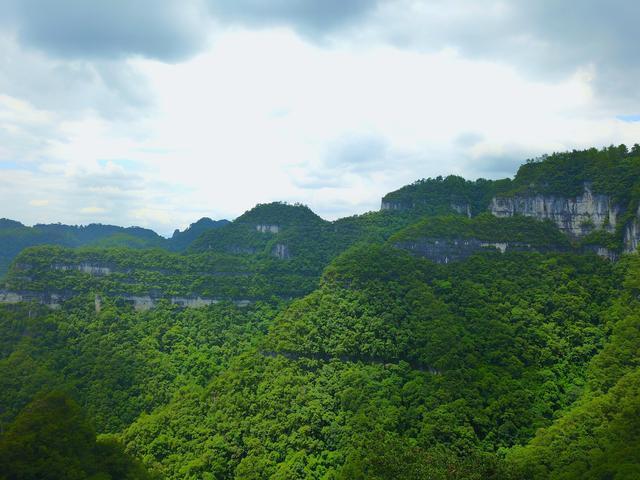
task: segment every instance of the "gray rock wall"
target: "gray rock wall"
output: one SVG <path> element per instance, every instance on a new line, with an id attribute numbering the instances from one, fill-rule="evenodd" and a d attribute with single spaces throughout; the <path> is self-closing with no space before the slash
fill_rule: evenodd
<path id="1" fill-rule="evenodd" d="M 264 233 L 272 233 L 276 234 L 279 233 L 280 229 L 279 225 L 260 224 L 255 227 L 257 231 Z"/>
<path id="2" fill-rule="evenodd" d="M 101 265 L 97 265 L 88 263 L 80 263 L 82 264 L 72 265 L 57 264 L 52 267 L 55 270 L 68 271 L 75 270 L 79 271 L 93 275 L 108 275 L 112 273 L 111 267 Z"/>
<path id="3" fill-rule="evenodd" d="M 396 247 L 404 249 L 435 262 L 445 264 L 452 262 L 463 260 L 474 254 L 484 251 L 498 251 L 502 253 L 509 251 L 538 251 L 529 244 L 516 242 L 487 242 L 476 239 L 447 239 L 425 238 L 410 242 L 400 242 L 395 244 Z"/>
<path id="4" fill-rule="evenodd" d="M 624 235 L 625 253 L 637 253 L 640 245 L 640 206 L 634 219 L 626 225 L 624 231 Z"/>
<path id="5" fill-rule="evenodd" d="M 71 296 L 58 293 L 16 292 L 0 290 L 0 304 L 14 304 L 33 301 L 55 309 L 60 307 L 62 302 Z M 119 295 L 118 297 L 131 304 L 136 311 L 144 311 L 149 310 L 156 306 L 165 297 L 153 297 L 149 295 Z M 219 303 L 223 300 L 210 298 L 194 297 L 172 297 L 167 299 L 173 304 L 186 308 L 200 308 Z M 237 306 L 245 307 L 251 304 L 251 300 L 243 299 L 239 299 L 231 301 Z M 97 295 L 94 300 L 96 313 L 100 311 L 103 299 Z"/>
<path id="6" fill-rule="evenodd" d="M 603 229 L 609 232 L 614 232 L 620 212 L 620 208 L 612 203 L 611 199 L 606 195 L 594 194 L 589 185 L 585 184 L 584 193 L 576 198 L 551 195 L 542 195 L 503 197 L 493 197 L 489 209 L 492 214 L 498 217 L 509 217 L 517 214 L 536 218 L 540 220 L 548 219 L 554 221 L 561 231 L 575 238 L 579 238 L 596 229 Z"/>

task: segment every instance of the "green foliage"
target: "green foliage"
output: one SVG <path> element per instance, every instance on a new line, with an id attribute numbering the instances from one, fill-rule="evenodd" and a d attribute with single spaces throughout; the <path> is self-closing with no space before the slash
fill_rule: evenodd
<path id="1" fill-rule="evenodd" d="M 101 248 L 87 247 L 72 249 L 50 246 L 33 247 L 23 250 L 13 264 L 7 276 L 7 288 L 16 291 L 75 293 L 98 292 L 113 295 L 148 295 L 164 297 L 180 296 L 235 300 L 267 300 L 274 296 L 285 298 L 297 298 L 311 292 L 317 284 L 323 269 L 332 259 L 357 242 L 383 242 L 397 230 L 408 225 L 417 218 L 414 214 L 395 215 L 390 212 L 376 212 L 342 219 L 331 223 L 318 220 L 306 207 L 275 204 L 277 214 L 281 208 L 301 213 L 288 219 L 312 216 L 308 223 L 293 223 L 276 233 L 256 231 L 255 225 L 244 223 L 247 218 L 208 231 L 196 240 L 187 254 L 172 253 L 162 249 Z M 87 266 L 95 266 L 108 269 L 108 274 L 94 274 L 82 270 Z M 256 207 L 259 217 L 250 212 L 254 221 L 267 221 L 265 209 Z M 273 250 L 279 245 L 285 247 L 287 254 L 284 258 L 276 258 Z"/>
<path id="2" fill-rule="evenodd" d="M 410 226 L 391 236 L 390 243 L 411 241 L 423 238 L 443 239 L 475 239 L 494 242 L 517 242 L 531 245 L 535 247 L 545 247 L 561 249 L 568 249 L 572 246 L 566 236 L 561 233 L 551 221 L 539 221 L 529 217 L 519 216 L 504 218 L 498 218 L 488 213 L 484 213 L 472 218 L 458 216 L 428 217 Z"/>
<path id="3" fill-rule="evenodd" d="M 197 309 L 182 309 L 164 304 L 152 311 L 140 312 L 106 301 L 99 314 L 93 311 L 93 300 L 80 298 L 58 311 L 28 311 L 29 307 L 0 306 L 0 336 L 3 340 L 0 363 L 0 421 L 8 422 L 41 389 L 63 388 L 73 392 L 94 420 L 100 432 L 117 432 L 133 421 L 141 414 L 169 401 L 175 391 L 185 385 L 204 385 L 229 359 L 258 338 L 264 329 L 264 324 L 274 315 L 272 306 L 262 304 L 243 309 L 224 304 Z"/>
<path id="4" fill-rule="evenodd" d="M 612 306 L 608 313 L 613 324 L 613 333 L 608 343 L 591 361 L 586 391 L 577 403 L 548 428 L 541 430 L 527 446 L 512 449 L 508 458 L 530 479 L 571 479 L 575 478 L 594 479 L 631 479 L 640 476 L 640 378 L 640 305 L 636 292 L 628 288 Z M 636 257 L 627 262 L 627 278 L 633 280 L 640 273 L 640 263 Z"/>
<path id="5" fill-rule="evenodd" d="M 590 233 L 580 240 L 579 245 L 604 247 L 619 253 L 621 250 L 621 243 L 618 235 L 602 230 L 595 230 Z"/>
<path id="6" fill-rule="evenodd" d="M 625 327 L 630 296 L 640 293 L 640 275 L 632 268 L 633 258 L 615 265 L 590 255 L 518 253 L 477 257 L 447 265 L 437 265 L 387 245 L 371 243 L 351 247 L 327 267 L 315 292 L 290 304 L 257 304 L 245 310 L 223 304 L 199 309 L 180 309 L 167 303 L 143 313 L 105 297 L 100 314 L 93 311 L 93 296 L 80 297 L 54 312 L 27 305 L 0 308 L 0 404 L 7 406 L 2 419 L 9 422 L 40 386 L 70 389 L 95 421 L 100 432 L 112 432 L 151 471 L 165 478 L 441 478 L 445 479 L 517 478 L 530 473 L 529 464 L 514 452 L 506 464 L 499 453 L 530 440 L 542 428 L 549 429 L 585 395 L 585 385 L 604 391 L 635 370 L 633 325 Z M 135 261 L 149 265 L 171 253 L 147 252 Z M 606 343 L 610 330 L 625 340 Z M 636 391 L 630 387 L 619 394 L 633 400 Z M 118 251 L 110 252 L 117 268 Z"/>
<path id="7" fill-rule="evenodd" d="M 123 447 L 114 440 L 96 440 L 96 435 L 79 406 L 64 393 L 55 392 L 39 396 L 24 408 L 0 439 L 0 478 L 8 480 L 26 480 L 65 479 L 69 480 L 104 479 L 142 480 L 151 478 L 139 463 L 124 453 Z"/>
<path id="8" fill-rule="evenodd" d="M 486 210 L 492 198 L 496 193 L 509 189 L 512 181 L 505 179 L 496 181 L 483 179 L 479 179 L 475 181 L 470 181 L 458 176 L 451 175 L 444 178 L 440 176 L 435 178 L 422 179 L 388 194 L 383 197 L 382 202 L 393 204 L 400 210 L 413 209 L 429 215 L 443 215 L 457 213 L 476 215 Z"/>
<path id="9" fill-rule="evenodd" d="M 213 228 L 209 222 L 197 222 L 180 240 L 202 233 L 186 254 L 161 249 L 103 248 L 108 245 L 143 246 L 147 240 L 118 231 L 92 239 L 102 245 L 75 249 L 44 245 L 25 250 L 13 264 L 6 283 L 12 290 L 61 293 L 70 298 L 57 311 L 29 303 L 0 306 L 0 431 L 0 466 L 0 478 L 147 478 L 132 454 L 152 473 L 166 479 L 489 479 L 628 479 L 640 476 L 640 315 L 640 256 L 625 256 L 615 264 L 591 255 L 580 255 L 553 225 L 521 217 L 498 219 L 482 213 L 492 195 L 528 192 L 579 194 L 586 178 L 596 191 L 610 194 L 631 206 L 637 197 L 637 153 L 615 148 L 558 154 L 524 166 L 514 180 L 468 182 L 458 177 L 421 181 L 384 198 L 409 210 L 373 212 L 326 223 L 303 205 L 262 204 L 231 223 Z M 472 256 L 463 261 L 442 265 L 417 258 L 392 245 L 422 238 L 467 239 L 531 244 L 543 253 L 521 252 Z M 169 303 L 169 296 L 256 300 L 248 309 L 227 302 L 198 309 L 183 309 Z M 136 312 L 121 297 L 147 294 L 167 299 L 150 311 Z M 594 231 L 582 245 L 612 245 L 619 237 Z M 63 394 L 45 394 L 58 388 L 71 393 L 95 424 L 99 438 L 78 406 Z M 0 221 L 0 229 L 22 229 L 16 222 Z M 93 304 L 95 292 L 104 298 L 98 312 Z"/>
<path id="10" fill-rule="evenodd" d="M 228 220 L 222 220 L 214 221 L 207 217 L 203 217 L 196 222 L 192 223 L 185 231 L 175 230 L 169 242 L 169 249 L 173 251 L 183 251 L 201 235 L 208 230 L 219 228 L 230 223 Z"/>
<path id="11" fill-rule="evenodd" d="M 340 480 L 383 480 L 392 479 L 415 480 L 431 479 L 436 480 L 489 480 L 494 479 L 505 480 L 516 478 L 506 465 L 495 455 L 475 453 L 462 456 L 443 448 L 426 450 L 417 446 L 411 438 L 405 438 L 394 435 L 377 433 L 372 435 L 361 446 L 350 453 L 336 478 Z"/>
<path id="12" fill-rule="evenodd" d="M 6 285 L 10 290 L 21 291 L 76 293 L 97 292 L 113 295 L 150 295 L 163 297 L 180 296 L 199 296 L 221 300 L 242 299 L 269 299 L 273 296 L 288 297 L 304 295 L 313 289 L 317 281 L 317 274 L 299 269 L 289 268 L 274 257 L 251 257 L 211 252 L 187 255 L 172 253 L 162 249 L 137 250 L 120 248 L 89 248 L 70 249 L 61 247 L 41 246 L 24 250 L 14 262 L 7 276 Z M 109 270 L 93 273 L 82 270 L 87 265 Z"/>
<path id="13" fill-rule="evenodd" d="M 305 225 L 320 224 L 325 222 L 321 218 L 305 205 L 297 203 L 292 205 L 285 202 L 274 202 L 267 204 L 259 204 L 236 219 L 235 222 L 240 223 L 249 224 L 255 227 L 255 225 L 276 225 L 281 227 L 297 225 Z"/>
<path id="14" fill-rule="evenodd" d="M 137 227 L 125 228 L 108 225 L 92 224 L 85 226 L 71 226 L 59 224 L 39 225 L 32 227 L 27 227 L 20 223 L 6 219 L 0 219 L 0 277 L 6 272 L 12 260 L 24 249 L 31 246 L 48 244 L 72 247 L 94 244 L 101 244 L 113 246 L 124 246 L 142 248 L 164 245 L 165 240 L 153 231 Z"/>
<path id="15" fill-rule="evenodd" d="M 609 195 L 625 209 L 633 198 L 637 199 L 640 177 L 640 152 L 629 152 L 625 145 L 611 146 L 599 150 L 592 148 L 586 150 L 556 153 L 543 156 L 539 159 L 530 161 L 520 167 L 514 179 L 512 193 L 530 192 L 568 196 L 576 196 L 582 194 L 585 182 L 590 183 L 595 192 Z"/>
<path id="16" fill-rule="evenodd" d="M 600 150 L 593 148 L 586 150 L 554 153 L 530 160 L 519 168 L 513 180 L 507 179 L 493 181 L 481 179 L 469 181 L 457 176 L 423 179 L 388 194 L 383 199 L 383 204 L 387 203 L 400 210 L 412 210 L 429 215 L 445 215 L 455 213 L 477 215 L 487 210 L 493 196 L 528 196 L 540 194 L 564 197 L 575 197 L 583 194 L 585 185 L 589 185 L 594 193 L 608 195 L 621 212 L 617 219 L 615 236 L 601 231 L 590 232 L 582 245 L 603 246 L 614 251 L 622 251 L 623 227 L 635 216 L 640 204 L 640 151 L 637 147 L 630 150 L 624 145 L 612 146 Z M 583 226 L 587 230 L 594 224 L 587 220 Z"/>

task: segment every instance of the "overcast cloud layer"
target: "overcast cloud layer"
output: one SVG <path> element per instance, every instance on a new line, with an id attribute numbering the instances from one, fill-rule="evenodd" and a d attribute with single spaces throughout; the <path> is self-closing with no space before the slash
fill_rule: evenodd
<path id="1" fill-rule="evenodd" d="M 640 3 L 633 0 L 595 1 L 345 0 L 166 0 L 96 0 L 0 0 L 0 215 L 26 222 L 107 223 L 148 226 L 166 234 L 203 216 L 233 218 L 260 201 L 302 201 L 327 219 L 378 208 L 382 194 L 423 177 L 456 173 L 468 178 L 512 176 L 520 162 L 545 152 L 611 144 L 640 142 L 640 31 L 635 24 L 640 16 Z"/>

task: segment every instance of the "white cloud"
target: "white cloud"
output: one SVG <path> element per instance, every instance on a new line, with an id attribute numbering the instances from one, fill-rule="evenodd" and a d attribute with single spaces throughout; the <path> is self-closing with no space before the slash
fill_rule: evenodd
<path id="1" fill-rule="evenodd" d="M 172 64 L 141 58 L 129 59 L 123 64 L 71 63 L 28 54 L 30 71 L 44 73 L 77 67 L 78 81 L 61 97 L 73 99 L 76 86 L 83 98 L 70 109 L 42 98 L 50 83 L 44 76 L 24 90 L 9 85 L 10 72 L 0 79 L 0 215 L 30 223 L 48 221 L 75 223 L 93 221 L 150 227 L 166 234 L 203 216 L 233 218 L 260 201 L 284 200 L 305 202 L 323 216 L 332 218 L 378 208 L 381 195 L 418 178 L 449 173 L 493 177 L 511 174 L 524 159 L 549 151 L 625 142 L 631 144 L 640 139 L 640 123 L 615 119 L 617 113 L 603 107 L 594 85 L 595 67 L 579 66 L 563 77 L 529 77 L 519 68 L 500 61 L 464 58 L 459 49 L 408 50 L 382 42 L 334 41 L 330 46 L 310 43 L 285 28 L 254 31 L 235 28 L 218 31 L 210 48 L 185 62 Z M 60 92 L 61 77 L 52 77 L 53 92 Z M 140 105 L 124 115 L 117 114 L 131 104 Z M 47 199 L 47 204 L 35 205 L 33 199 Z"/>

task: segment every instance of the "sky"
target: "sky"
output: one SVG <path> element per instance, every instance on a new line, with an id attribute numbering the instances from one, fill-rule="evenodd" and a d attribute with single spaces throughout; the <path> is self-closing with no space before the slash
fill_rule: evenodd
<path id="1" fill-rule="evenodd" d="M 640 141 L 640 1 L 625 0 L 283 0 L 0 0 L 0 215 L 30 224 L 58 222 L 73 224 L 102 223 L 146 226 L 166 235 L 203 217 L 233 219 L 259 202 L 303 202 L 324 218 L 331 219 L 378 209 L 382 195 L 423 177 L 457 174 L 470 179 L 512 177 L 521 163 L 544 153 Z"/>

